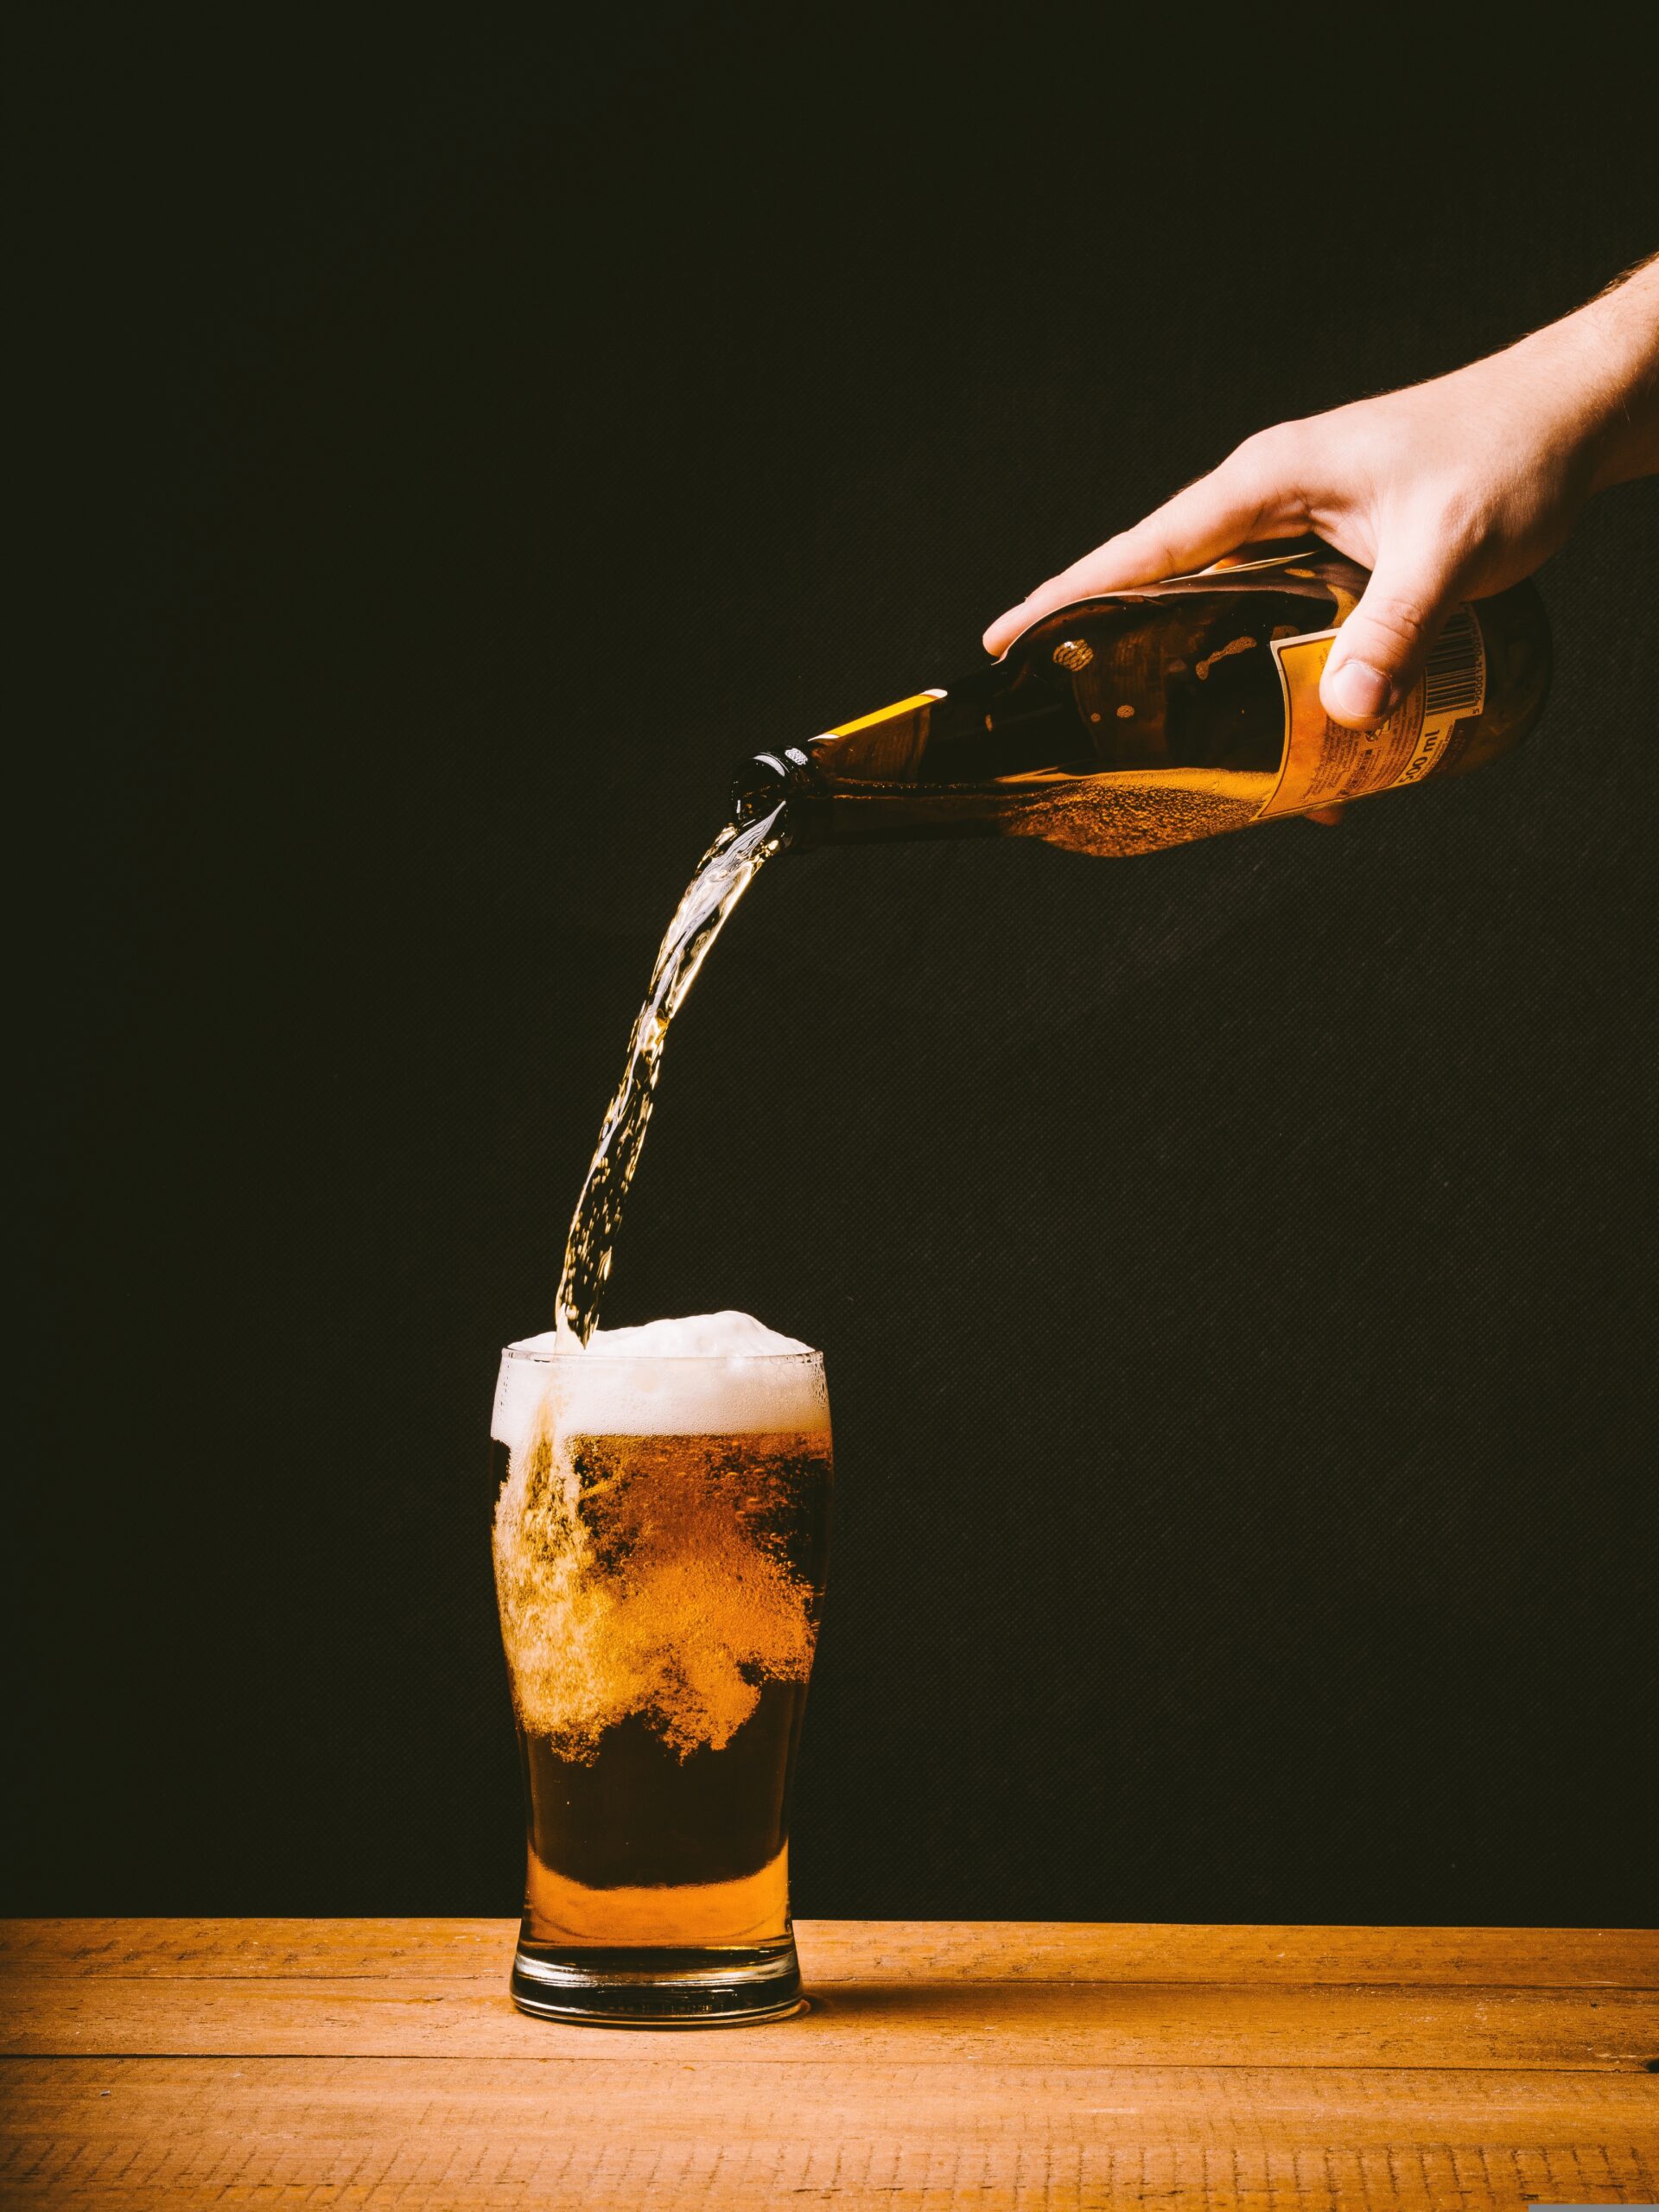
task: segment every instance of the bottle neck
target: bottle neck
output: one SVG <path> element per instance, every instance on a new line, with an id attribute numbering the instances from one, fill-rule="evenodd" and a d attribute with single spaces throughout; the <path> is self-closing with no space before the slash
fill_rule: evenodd
<path id="1" fill-rule="evenodd" d="M 1007 795 L 1027 774 L 1048 772 L 1078 749 L 1077 718 L 1066 690 L 1036 680 L 1021 663 L 998 662 L 944 687 L 933 688 L 794 746 L 752 756 L 739 766 L 732 800 L 739 823 L 754 821 L 784 804 L 786 846 L 796 850 L 823 843 L 999 834 L 1007 814 Z"/>

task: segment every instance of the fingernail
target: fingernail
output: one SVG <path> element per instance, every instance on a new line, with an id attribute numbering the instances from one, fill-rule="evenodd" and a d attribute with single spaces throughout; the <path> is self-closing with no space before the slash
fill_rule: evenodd
<path id="1" fill-rule="evenodd" d="M 1330 693 L 1339 713 L 1358 720 L 1371 721 L 1382 717 L 1389 710 L 1393 690 L 1389 677 L 1363 660 L 1351 659 L 1344 663 L 1330 679 Z"/>

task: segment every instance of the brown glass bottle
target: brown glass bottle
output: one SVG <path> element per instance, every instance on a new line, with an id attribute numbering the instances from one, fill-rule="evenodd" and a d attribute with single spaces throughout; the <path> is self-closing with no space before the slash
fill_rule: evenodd
<path id="1" fill-rule="evenodd" d="M 1515 745 L 1536 722 L 1548 688 L 1552 658 L 1547 620 L 1536 592 L 1527 583 L 1457 610 L 1439 637 L 1423 680 L 1380 731 L 1357 734 L 1328 721 L 1319 704 L 1319 681 L 1332 639 L 1365 588 L 1366 571 L 1317 543 L 1077 604 L 1041 618 L 987 668 L 775 753 L 757 754 L 740 766 L 734 794 L 739 821 L 755 819 L 784 804 L 786 842 L 797 848 L 837 842 L 965 836 L 1033 836 L 1068 849 L 1114 856 L 1148 850 L 1479 766 Z"/>

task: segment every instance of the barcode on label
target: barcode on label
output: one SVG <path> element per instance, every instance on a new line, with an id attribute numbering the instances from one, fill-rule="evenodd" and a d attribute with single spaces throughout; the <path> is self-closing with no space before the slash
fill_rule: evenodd
<path id="1" fill-rule="evenodd" d="M 1484 704 L 1486 673 L 1484 645 L 1478 624 L 1469 608 L 1460 608 L 1449 619 L 1430 653 L 1426 671 L 1424 714 L 1426 722 L 1481 712 Z"/>

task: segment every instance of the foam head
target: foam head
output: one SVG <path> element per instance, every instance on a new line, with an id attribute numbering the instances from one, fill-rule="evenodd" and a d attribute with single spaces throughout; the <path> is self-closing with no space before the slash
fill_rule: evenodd
<path id="1" fill-rule="evenodd" d="M 621 1435 L 798 1433 L 828 1428 L 829 1418 L 821 1360 L 810 1346 L 766 1328 L 748 1314 L 730 1311 L 595 1332 L 584 1349 L 568 1333 L 550 1332 L 512 1344 L 502 1357 L 492 1422 L 492 1437 L 516 1451 L 550 1400 L 555 1425 L 562 1433 Z"/>

